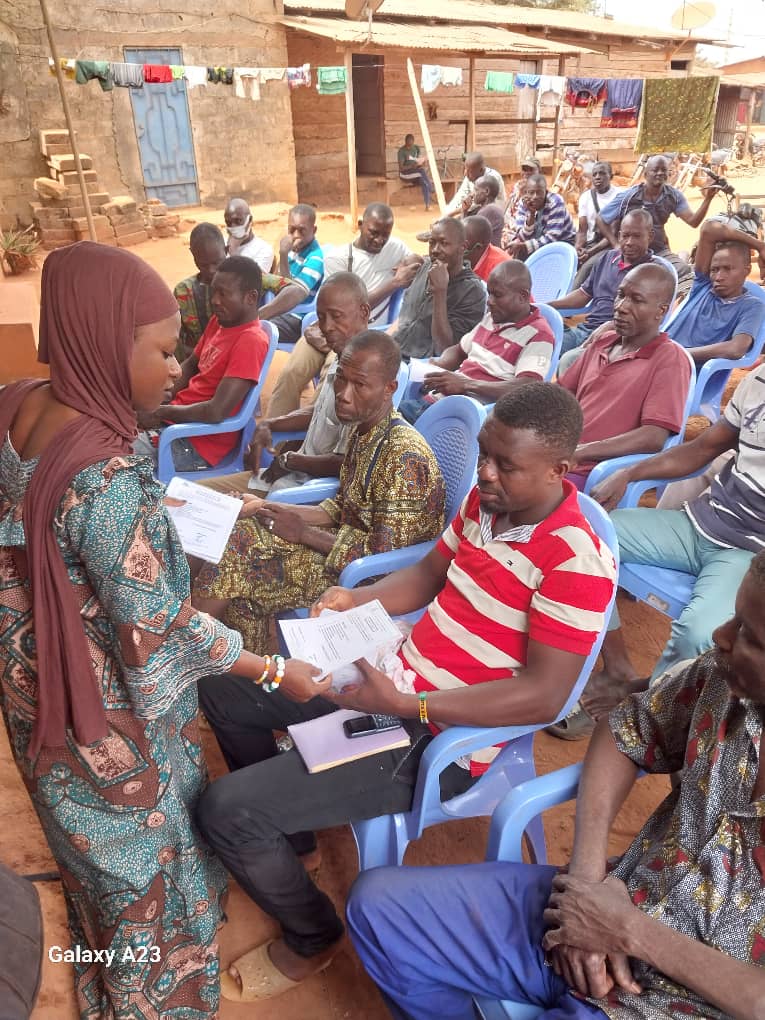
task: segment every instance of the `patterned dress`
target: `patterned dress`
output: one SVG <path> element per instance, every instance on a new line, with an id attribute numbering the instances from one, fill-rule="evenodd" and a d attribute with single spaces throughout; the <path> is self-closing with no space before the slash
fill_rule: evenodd
<path id="1" fill-rule="evenodd" d="M 278 612 L 308 605 L 336 582 L 342 569 L 355 558 L 431 540 L 440 535 L 444 524 L 445 487 L 435 456 L 421 435 L 393 413 L 363 435 L 353 432 L 341 471 L 338 495 L 319 504 L 331 519 L 335 542 L 327 555 L 300 544 L 288 542 L 271 533 L 256 519 L 241 520 L 234 528 L 225 553 L 219 565 L 205 564 L 198 576 L 194 592 L 206 597 L 232 600 L 227 611 L 227 621 L 242 634 L 246 648 L 262 653 L 272 643 L 271 616 Z"/>
<path id="2" fill-rule="evenodd" d="M 133 457 L 100 462 L 78 473 L 64 497 L 53 525 L 83 617 L 110 731 L 102 742 L 84 747 L 69 738 L 65 746 L 44 748 L 34 760 L 27 755 L 37 704 L 34 626 L 27 577 L 22 500 L 37 461 L 21 461 L 7 439 L 0 453 L 0 691 L 3 714 L 13 754 L 60 870 L 74 950 L 113 950 L 110 962 L 75 962 L 76 991 L 82 1020 L 202 1020 L 217 1015 L 219 962 L 216 933 L 225 881 L 222 867 L 202 841 L 192 822 L 194 806 L 207 781 L 198 730 L 196 681 L 200 676 L 228 671 L 241 653 L 241 637 L 190 606 L 188 564 L 161 502 L 163 488 L 153 479 L 149 462 Z"/>

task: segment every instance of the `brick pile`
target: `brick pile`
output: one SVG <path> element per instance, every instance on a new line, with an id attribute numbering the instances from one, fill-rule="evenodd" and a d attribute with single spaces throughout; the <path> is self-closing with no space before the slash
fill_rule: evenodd
<path id="1" fill-rule="evenodd" d="M 35 179 L 34 185 L 41 202 L 31 204 L 32 214 L 40 235 L 41 247 L 45 250 L 52 250 L 80 240 L 90 239 L 90 234 L 68 130 L 40 130 L 40 150 L 48 165 L 49 176 Z M 110 200 L 108 192 L 102 190 L 90 156 L 81 153 L 80 158 L 96 231 L 96 240 L 103 244 L 126 246 L 146 240 L 148 236 L 138 215 L 136 203 L 130 198 Z M 122 230 L 118 233 L 110 213 L 116 203 L 122 203 L 117 214 Z M 126 224 L 127 213 L 133 214 Z M 127 224 L 131 230 L 123 229 Z"/>
<path id="2" fill-rule="evenodd" d="M 145 228 L 143 218 L 138 209 L 137 203 L 129 196 L 119 196 L 102 206 L 102 212 L 110 225 L 118 247 L 128 247 L 141 242 L 147 240 L 149 235 Z"/>
<path id="3" fill-rule="evenodd" d="M 179 232 L 180 216 L 169 212 L 167 206 L 158 199 L 150 199 L 140 206 L 144 224 L 149 236 L 163 238 L 173 236 Z"/>

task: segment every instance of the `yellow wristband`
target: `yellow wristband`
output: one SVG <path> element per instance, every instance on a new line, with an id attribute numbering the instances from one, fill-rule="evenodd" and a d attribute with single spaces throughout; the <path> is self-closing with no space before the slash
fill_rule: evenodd
<path id="1" fill-rule="evenodd" d="M 419 721 L 424 724 L 428 724 L 429 720 L 427 710 L 427 693 L 422 691 L 419 695 Z"/>

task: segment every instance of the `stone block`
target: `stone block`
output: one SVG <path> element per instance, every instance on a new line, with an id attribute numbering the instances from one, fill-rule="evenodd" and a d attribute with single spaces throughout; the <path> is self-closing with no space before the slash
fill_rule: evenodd
<path id="1" fill-rule="evenodd" d="M 106 215 L 113 219 L 137 215 L 137 203 L 132 198 L 125 196 L 119 196 L 112 199 L 104 205 L 103 210 Z"/>
<path id="2" fill-rule="evenodd" d="M 75 175 L 75 180 L 67 183 L 66 187 L 68 195 L 75 199 L 81 197 L 81 190 L 77 179 L 77 175 Z M 95 180 L 85 182 L 87 192 L 90 194 L 94 194 L 98 193 L 101 186 L 97 179 Z"/>
<path id="3" fill-rule="evenodd" d="M 73 243 L 75 243 L 75 238 L 58 241 L 42 241 L 40 246 L 42 250 L 49 251 L 68 246 Z"/>
<path id="4" fill-rule="evenodd" d="M 171 237 L 176 235 L 177 231 L 173 225 L 159 224 L 155 221 L 152 225 L 152 228 L 156 237 L 163 238 Z"/>
<path id="5" fill-rule="evenodd" d="M 72 223 L 75 230 L 88 232 L 88 225 L 87 216 L 72 218 Z M 96 228 L 103 228 L 111 231 L 111 226 L 107 217 L 100 215 L 94 215 L 93 218 Z"/>
<path id="6" fill-rule="evenodd" d="M 137 218 L 120 220 L 112 222 L 111 226 L 114 234 L 117 238 L 124 236 L 128 236 L 133 233 L 145 230 L 143 220 L 138 217 Z"/>
<path id="7" fill-rule="evenodd" d="M 99 243 L 116 242 L 113 232 L 109 229 L 97 228 L 95 240 Z M 92 239 L 88 230 L 76 230 L 75 232 L 77 240 L 84 240 L 88 241 Z"/>
<path id="8" fill-rule="evenodd" d="M 68 129 L 49 129 L 39 131 L 40 143 L 40 151 L 44 156 L 51 154 L 51 146 L 67 145 L 65 152 L 71 152 L 71 141 Z M 75 131 L 75 141 L 78 135 Z"/>
<path id="9" fill-rule="evenodd" d="M 79 176 L 76 171 L 66 171 L 60 172 L 52 169 L 51 173 L 55 175 L 55 178 L 63 183 L 68 187 L 75 187 L 79 188 Z M 98 178 L 96 170 L 83 170 L 83 176 L 87 182 L 97 183 Z M 98 189 L 89 189 L 93 191 Z"/>
<path id="10" fill-rule="evenodd" d="M 75 240 L 75 231 L 70 227 L 66 228 L 52 227 L 42 227 L 40 232 L 42 242 L 71 242 Z"/>
<path id="11" fill-rule="evenodd" d="M 110 199 L 108 192 L 91 192 L 89 191 L 90 203 L 92 207 L 98 206 L 99 208 L 108 203 L 109 203 Z"/>
<path id="12" fill-rule="evenodd" d="M 128 247 L 142 242 L 148 240 L 148 233 L 144 230 L 140 230 L 133 233 L 119 237 L 116 240 L 117 245 L 121 247 Z"/>
<path id="13" fill-rule="evenodd" d="M 52 168 L 59 172 L 76 171 L 75 156 L 69 152 L 68 154 L 59 154 L 50 156 L 47 161 Z M 80 159 L 81 165 L 83 170 L 92 169 L 93 162 L 90 156 L 80 153 Z"/>
<path id="14" fill-rule="evenodd" d="M 34 189 L 42 198 L 55 200 L 59 201 L 66 198 L 66 187 L 62 183 L 43 177 L 39 177 L 34 180 Z"/>

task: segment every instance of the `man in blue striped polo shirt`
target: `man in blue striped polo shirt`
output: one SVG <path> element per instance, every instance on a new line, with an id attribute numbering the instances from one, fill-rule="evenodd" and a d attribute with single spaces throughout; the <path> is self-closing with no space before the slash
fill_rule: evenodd
<path id="1" fill-rule="evenodd" d="M 324 264 L 322 250 L 316 238 L 316 213 L 312 205 L 298 204 L 289 211 L 287 234 L 281 240 L 279 246 L 279 273 L 291 282 L 281 290 L 270 304 L 261 308 L 260 319 L 271 320 L 278 329 L 280 342 L 294 343 L 300 338 L 302 331 L 302 320 L 306 313 L 295 311 L 296 307 L 314 299 L 324 276 Z"/>

